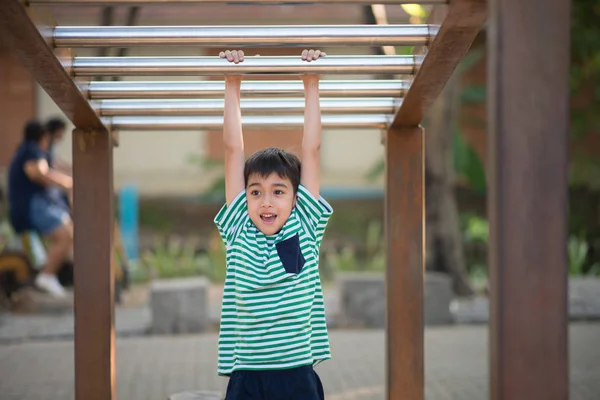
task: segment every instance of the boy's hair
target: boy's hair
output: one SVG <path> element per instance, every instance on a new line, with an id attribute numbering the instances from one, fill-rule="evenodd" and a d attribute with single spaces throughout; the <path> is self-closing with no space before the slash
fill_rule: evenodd
<path id="1" fill-rule="evenodd" d="M 24 134 L 23 138 L 25 142 L 30 142 L 39 143 L 42 139 L 48 132 L 45 128 L 39 121 L 35 120 L 30 120 L 25 126 L 23 133 Z"/>
<path id="2" fill-rule="evenodd" d="M 48 132 L 52 135 L 54 135 L 58 130 L 62 130 L 66 129 L 66 124 L 64 120 L 60 118 L 57 117 L 49 119 L 46 123 L 46 128 Z"/>
<path id="3" fill-rule="evenodd" d="M 255 174 L 265 178 L 273 173 L 277 173 L 282 178 L 286 178 L 290 180 L 295 194 L 300 183 L 301 171 L 301 163 L 298 157 L 292 153 L 286 151 L 279 148 L 265 148 L 254 153 L 246 160 L 244 168 L 244 174 L 245 186 L 247 186 L 250 175 Z"/>

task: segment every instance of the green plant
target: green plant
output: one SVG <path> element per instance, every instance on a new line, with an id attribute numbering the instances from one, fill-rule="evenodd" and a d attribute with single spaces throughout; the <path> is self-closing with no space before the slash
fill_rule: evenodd
<path id="1" fill-rule="evenodd" d="M 575 236 L 571 236 L 568 241 L 567 248 L 568 248 L 569 268 L 569 275 L 574 276 L 593 275 L 600 276 L 600 263 L 595 263 L 586 269 L 586 262 L 588 257 L 589 245 L 585 239 Z"/>
<path id="2" fill-rule="evenodd" d="M 327 271 L 334 272 L 354 272 L 358 271 L 381 272 L 385 270 L 385 250 L 382 226 L 381 221 L 375 220 L 368 223 L 366 235 L 365 243 L 362 253 L 357 247 L 349 246 L 344 246 L 340 251 L 329 251 L 324 254 L 324 259 Z"/>
<path id="3" fill-rule="evenodd" d="M 461 224 L 463 227 L 463 234 L 465 241 L 470 242 L 477 242 L 488 243 L 489 237 L 489 225 L 488 221 L 484 218 L 480 217 L 476 215 L 469 214 L 461 215 Z"/>
<path id="4" fill-rule="evenodd" d="M 143 253 L 141 258 L 143 264 L 151 278 L 165 279 L 178 277 L 205 276 L 214 282 L 220 282 L 224 281 L 225 262 L 225 249 L 223 244 L 212 239 L 208 250 L 205 252 L 198 252 L 196 241 L 174 238 L 170 238 L 166 241 L 156 240 L 154 248 Z"/>

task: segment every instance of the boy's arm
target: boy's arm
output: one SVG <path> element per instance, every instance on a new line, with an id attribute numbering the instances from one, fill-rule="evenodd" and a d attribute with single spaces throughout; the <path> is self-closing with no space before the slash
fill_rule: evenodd
<path id="1" fill-rule="evenodd" d="M 49 168 L 48 164 L 46 159 L 41 158 L 41 159 L 27 161 L 24 166 L 24 170 L 29 179 L 36 182 L 41 185 L 45 186 L 50 185 L 57 185 L 66 191 L 70 191 L 73 185 L 73 181 L 71 177 L 53 169 Z"/>
<path id="2" fill-rule="evenodd" d="M 244 177 L 244 147 L 241 122 L 240 95 L 241 76 L 237 76 L 225 75 L 225 82 L 224 115 L 223 136 L 223 140 L 225 151 L 225 167 L 226 201 L 229 206 L 237 195 L 245 188 Z M 220 57 L 229 59 L 228 61 L 237 63 L 243 61 L 243 52 L 239 51 L 228 51 L 220 53 Z"/>
<path id="3" fill-rule="evenodd" d="M 319 94 L 319 77 L 316 75 L 304 75 L 302 79 L 304 84 L 305 101 L 304 124 L 304 128 L 302 144 L 302 155 L 301 184 L 312 194 L 315 199 L 319 199 L 320 187 L 320 158 L 321 136 L 321 114 Z M 309 62 L 316 60 L 326 54 L 318 50 L 314 51 L 303 50 L 302 59 Z"/>

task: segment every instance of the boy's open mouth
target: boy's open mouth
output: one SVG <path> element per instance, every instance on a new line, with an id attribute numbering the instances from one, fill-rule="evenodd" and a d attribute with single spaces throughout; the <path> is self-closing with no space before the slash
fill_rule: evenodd
<path id="1" fill-rule="evenodd" d="M 275 220 L 277 216 L 276 214 L 270 213 L 262 213 L 264 214 L 260 214 L 260 217 L 263 222 L 267 224 L 272 224 Z"/>

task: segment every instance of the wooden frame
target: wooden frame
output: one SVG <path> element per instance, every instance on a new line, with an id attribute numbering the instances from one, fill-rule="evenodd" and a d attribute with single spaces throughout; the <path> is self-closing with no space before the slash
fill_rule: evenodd
<path id="1" fill-rule="evenodd" d="M 111 400 L 115 399 L 114 299 L 113 294 L 112 235 L 113 211 L 112 136 L 105 127 L 93 108 L 68 74 L 68 64 L 63 65 L 49 46 L 43 33 L 50 30 L 38 29 L 24 6 L 17 0 L 1 0 L 0 5 L 0 37 L 28 69 L 42 87 L 77 128 L 73 133 L 74 209 L 74 263 L 77 267 L 74 284 L 75 302 L 75 395 L 77 399 L 96 400 Z"/>
<path id="2" fill-rule="evenodd" d="M 387 400 L 422 400 L 424 396 L 424 358 L 423 293 L 425 264 L 425 145 L 423 129 L 419 125 L 428 109 L 443 89 L 461 59 L 483 26 L 486 18 L 486 0 L 454 0 L 447 6 L 437 6 L 433 8 L 428 23 L 441 25 L 436 37 L 428 48 L 416 48 L 414 54 L 423 57 L 422 64 L 388 130 L 385 140 L 386 152 L 386 196 L 385 200 L 387 251 L 386 286 L 386 358 Z"/>
<path id="3" fill-rule="evenodd" d="M 490 224 L 490 250 L 489 259 L 491 290 L 489 339 L 490 345 L 490 391 L 492 400 L 534 399 L 563 400 L 569 398 L 568 318 L 568 283 L 567 246 L 569 103 L 571 4 L 570 0 L 491 0 L 488 77 L 488 124 L 489 128 L 488 209 Z"/>
<path id="4" fill-rule="evenodd" d="M 491 170 L 490 208 L 492 232 L 490 258 L 492 270 L 491 395 L 494 400 L 511 400 L 518 397 L 553 399 L 563 399 L 568 397 L 566 334 L 566 260 L 564 245 L 566 238 L 566 133 L 568 106 L 554 100 L 568 96 L 569 0 L 523 2 L 516 0 L 492 0 L 492 66 L 490 70 Z M 422 400 L 424 396 L 423 301 L 424 247 L 424 132 L 420 125 L 424 115 L 443 88 L 486 20 L 486 0 L 451 0 L 449 4 L 434 7 L 429 23 L 441 25 L 436 37 L 428 48 L 419 48 L 415 52 L 423 61 L 406 96 L 385 135 L 386 157 L 387 312 L 387 358 L 386 362 L 387 396 L 389 400 Z M 87 100 L 69 75 L 69 56 L 62 65 L 48 45 L 48 38 L 37 29 L 20 0 L 1 0 L 0 5 L 0 37 L 21 59 L 37 80 L 76 127 L 73 137 L 75 185 L 75 262 L 77 266 L 75 294 L 76 399 L 81 400 L 111 400 L 115 399 L 113 274 L 111 257 L 113 212 L 112 155 L 113 137 L 98 117 L 92 102 Z M 530 79 L 522 74 L 523 64 L 531 69 L 547 66 L 546 78 L 552 79 L 552 90 L 543 79 Z M 518 107 L 509 107 L 524 89 L 531 93 L 551 91 L 549 95 L 537 102 L 523 95 Z M 526 149 L 531 142 L 546 150 L 531 159 L 515 150 Z M 541 198 L 552 211 L 552 218 L 534 210 Z M 37 3 L 64 3 L 68 0 L 36 0 Z M 522 253 L 520 249 L 528 247 L 548 250 Z M 542 305 L 537 299 L 551 292 Z M 523 205 L 531 214 L 518 214 Z M 551 14 L 543 16 L 538 11 L 542 7 Z M 527 24 L 521 23 L 522 15 L 528 16 Z M 96 0 L 81 0 L 80 4 L 89 4 Z M 558 134 L 548 137 L 546 133 L 558 130 Z M 83 229 L 93 224 L 94 230 Z"/>

